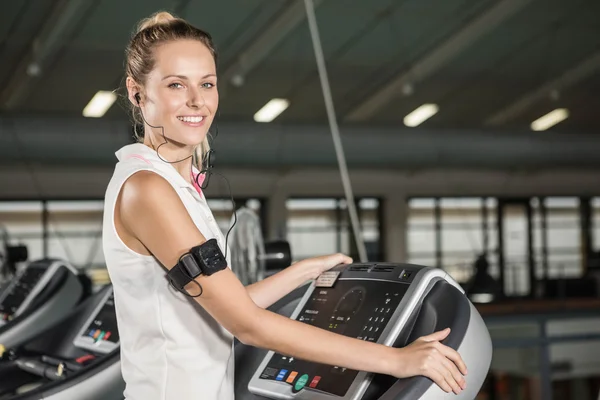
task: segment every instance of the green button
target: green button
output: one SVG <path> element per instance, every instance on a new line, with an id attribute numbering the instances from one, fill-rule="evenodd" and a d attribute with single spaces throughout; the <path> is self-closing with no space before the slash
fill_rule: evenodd
<path id="1" fill-rule="evenodd" d="M 296 381 L 295 386 L 295 390 L 298 391 L 302 389 L 305 386 L 309 379 L 309 376 L 306 374 L 304 374 Z"/>

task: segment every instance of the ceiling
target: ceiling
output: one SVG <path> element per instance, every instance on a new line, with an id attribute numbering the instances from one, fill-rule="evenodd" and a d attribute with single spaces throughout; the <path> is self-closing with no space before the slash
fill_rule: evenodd
<path id="1" fill-rule="evenodd" d="M 402 117 L 423 103 L 438 103 L 440 112 L 422 125 L 428 129 L 527 129 L 531 121 L 558 107 L 568 107 L 571 117 L 551 129 L 560 132 L 591 132 L 600 131 L 600 0 L 314 0 L 319 28 L 338 120 L 347 124 L 402 126 Z M 254 113 L 273 97 L 287 97 L 292 104 L 276 121 L 285 124 L 327 124 L 327 117 L 303 2 L 299 0 L 220 0 L 216 1 L 132 0 L 24 0 L 1 3 L 0 8 L 0 110 L 4 115 L 81 116 L 81 111 L 97 90 L 115 90 L 122 84 L 124 48 L 137 22 L 158 10 L 169 10 L 213 34 L 219 54 L 221 118 L 228 122 L 250 122 Z M 124 107 L 115 104 L 104 118 L 127 119 Z M 244 83 L 237 87 L 230 82 L 235 75 L 242 75 Z M 39 66 L 37 77 L 31 66 Z"/>

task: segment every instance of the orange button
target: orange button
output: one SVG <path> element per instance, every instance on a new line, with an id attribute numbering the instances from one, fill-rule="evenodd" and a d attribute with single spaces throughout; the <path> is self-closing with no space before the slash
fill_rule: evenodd
<path id="1" fill-rule="evenodd" d="M 287 383 L 293 383 L 294 380 L 298 373 L 299 372 L 293 371 L 292 371 L 286 380 Z"/>

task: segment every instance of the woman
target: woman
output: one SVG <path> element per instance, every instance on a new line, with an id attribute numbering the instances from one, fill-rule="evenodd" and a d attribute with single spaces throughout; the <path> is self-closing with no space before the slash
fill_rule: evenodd
<path id="1" fill-rule="evenodd" d="M 126 383 L 125 397 L 129 399 L 233 399 L 233 336 L 247 344 L 312 361 L 400 377 L 423 375 L 430 377 L 445 391 L 459 392 L 464 388 L 466 368 L 458 353 L 440 343 L 448 334 L 448 329 L 422 338 L 405 348 L 396 349 L 339 335 L 291 320 L 264 309 L 306 281 L 339 264 L 352 262 L 348 256 L 338 254 L 304 260 L 263 281 L 244 287 L 228 267 L 209 276 L 200 275 L 184 289 L 198 296 L 191 300 L 168 283 L 165 274 L 192 248 L 214 238 L 224 254 L 226 244 L 201 191 L 202 175 L 195 165 L 208 152 L 207 133 L 218 107 L 216 52 L 208 34 L 163 11 L 143 21 L 128 46 L 126 53 L 126 88 L 135 119 L 145 127 L 139 143 L 126 146 L 117 152 L 118 162 L 106 193 L 103 244 L 108 270 L 113 284 L 121 344 L 122 373 Z"/>

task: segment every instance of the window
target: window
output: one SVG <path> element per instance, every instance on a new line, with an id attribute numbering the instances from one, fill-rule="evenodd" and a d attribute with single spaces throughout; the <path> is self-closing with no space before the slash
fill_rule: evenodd
<path id="1" fill-rule="evenodd" d="M 9 235 L 11 244 L 22 244 L 27 246 L 29 255 L 28 260 L 33 260 L 42 258 L 44 245 L 43 240 L 43 229 L 42 220 L 43 206 L 40 201 L 0 201 L 0 224 L 5 228 Z"/>
<path id="2" fill-rule="evenodd" d="M 600 251 L 600 196 L 592 199 L 591 206 L 592 204 L 592 229 L 593 227 L 592 236 L 592 247 L 594 251 Z"/>
<path id="3" fill-rule="evenodd" d="M 358 261 L 358 257 L 349 216 L 345 199 L 337 198 L 293 198 L 287 200 L 287 239 L 290 244 L 294 260 L 299 260 L 310 257 L 340 252 L 351 255 Z M 381 227 L 379 216 L 380 200 L 375 198 L 362 198 L 357 200 L 357 211 L 362 234 L 367 250 L 367 256 L 369 260 L 383 260 L 383 255 L 381 250 L 380 235 Z"/>
<path id="4" fill-rule="evenodd" d="M 223 235 L 226 235 L 230 228 L 233 220 L 233 204 L 230 198 L 229 199 L 223 198 L 207 198 L 207 202 Z M 259 217 L 261 217 L 262 230 L 264 236 L 264 230 L 265 222 L 262 217 L 264 209 L 262 200 L 254 198 L 248 199 L 238 199 L 234 199 L 236 208 L 246 207 L 256 212 Z"/>
<path id="5" fill-rule="evenodd" d="M 48 256 L 64 259 L 77 268 L 104 268 L 105 264 L 102 243 L 103 201 L 48 201 L 46 205 L 48 214 Z"/>
<path id="6" fill-rule="evenodd" d="M 569 277 L 578 277 L 583 274 L 582 263 L 581 223 L 579 209 L 579 199 L 574 197 L 549 197 L 544 199 L 547 216 L 547 225 L 548 271 L 550 278 Z"/>
<path id="7" fill-rule="evenodd" d="M 431 198 L 417 198 L 409 200 L 407 239 L 407 262 L 415 264 L 429 266 L 437 266 L 436 255 L 436 233 L 435 210 L 435 199 Z"/>
<path id="8" fill-rule="evenodd" d="M 490 268 L 489 273 L 496 278 L 499 272 L 496 248 L 497 248 L 496 200 L 485 198 L 468 198 L 414 198 L 409 200 L 407 242 L 408 262 L 427 266 L 440 266 L 446 271 L 458 282 L 466 282 L 473 274 L 473 264 L 478 255 L 486 252 Z"/>

